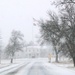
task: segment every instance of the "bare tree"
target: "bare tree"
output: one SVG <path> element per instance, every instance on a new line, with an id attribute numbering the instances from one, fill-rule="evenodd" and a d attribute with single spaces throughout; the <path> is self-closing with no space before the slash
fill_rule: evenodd
<path id="1" fill-rule="evenodd" d="M 61 3 L 57 6 L 60 7 L 61 11 L 60 9 L 60 13 L 61 15 L 57 17 L 56 14 L 48 13 L 50 18 L 50 20 L 46 20 L 45 22 L 43 21 L 39 22 L 40 27 L 41 31 L 40 31 L 44 40 L 48 41 L 48 42 L 52 40 L 51 37 L 54 36 L 57 40 L 58 38 L 58 42 L 57 43 L 61 41 L 61 39 L 65 38 L 65 43 L 62 43 L 64 44 L 60 43 L 61 45 L 58 47 L 62 48 L 63 53 L 65 48 L 65 50 L 66 54 L 70 56 L 71 56 L 72 60 L 73 58 L 74 65 L 75 67 L 75 0 L 60 0 L 59 3 Z"/>
<path id="2" fill-rule="evenodd" d="M 64 34 L 63 36 L 64 36 L 66 40 L 65 44 L 66 46 L 66 50 L 68 54 L 69 52 L 71 57 L 72 57 L 74 64 L 75 67 L 75 0 L 65 0 L 67 1 L 63 0 L 60 2 L 60 5 L 62 5 L 61 10 L 61 16 L 62 14 L 61 19 L 62 23 L 61 24 Z M 64 7 L 63 8 L 63 6 L 64 6 Z M 62 12 L 62 10 L 63 10 L 63 11 Z"/>
<path id="3" fill-rule="evenodd" d="M 55 13 L 48 12 L 48 14 L 50 18 L 50 20 L 45 20 L 47 21 L 40 20 L 39 23 L 41 35 L 41 39 L 44 39 L 42 41 L 44 42 L 42 43 L 52 44 L 56 55 L 56 62 L 58 62 L 58 54 L 62 51 L 59 50 L 58 46 L 60 42 L 60 37 L 61 39 L 62 35 L 60 32 L 61 28 L 59 24 L 59 19 Z"/>
<path id="4" fill-rule="evenodd" d="M 11 57 L 11 63 L 13 63 L 13 57 L 14 57 L 16 52 L 21 51 L 22 51 L 22 49 L 24 46 L 23 41 L 23 37 L 24 37 L 22 33 L 19 31 L 17 31 L 13 30 L 12 33 L 9 43 L 6 48 L 6 51 L 7 55 Z"/>

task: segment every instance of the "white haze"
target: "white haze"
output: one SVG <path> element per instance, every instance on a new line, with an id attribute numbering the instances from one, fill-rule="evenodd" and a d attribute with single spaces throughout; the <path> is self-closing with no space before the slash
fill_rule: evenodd
<path id="1" fill-rule="evenodd" d="M 33 18 L 39 19 L 41 18 L 46 19 L 48 15 L 47 16 L 47 12 L 48 10 L 52 10 L 56 11 L 55 7 L 51 5 L 52 0 L 0 0 L 0 31 L 2 38 L 4 46 L 5 45 L 7 44 L 11 35 L 12 30 L 19 30 L 23 33 L 25 37 L 24 38 L 27 42 L 32 41 L 32 40 L 34 37 L 34 40 L 35 42 L 37 38 L 35 37 L 39 35 L 39 30 L 38 26 L 33 26 Z M 33 38 L 32 37 L 32 26 L 33 28 Z"/>

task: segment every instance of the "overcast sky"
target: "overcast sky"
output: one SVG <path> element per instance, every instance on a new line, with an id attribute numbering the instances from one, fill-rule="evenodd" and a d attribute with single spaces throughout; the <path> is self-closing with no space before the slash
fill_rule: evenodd
<path id="1" fill-rule="evenodd" d="M 13 29 L 16 30 L 20 30 L 24 35 L 25 36 L 24 39 L 28 42 L 32 40 L 32 25 L 33 27 L 33 36 L 34 34 L 33 38 L 35 39 L 35 36 L 39 34 L 39 31 L 37 26 L 33 26 L 33 17 L 37 19 L 43 18 L 46 19 L 47 17 L 47 11 L 49 10 L 53 10 L 57 11 L 56 10 L 54 7 L 54 6 L 51 5 L 51 1 L 53 0 L 0 0 L 0 29 L 1 35 L 3 39 L 3 43 L 6 44 L 7 44 L 8 41 L 10 37 L 11 33 L 11 32 Z"/>

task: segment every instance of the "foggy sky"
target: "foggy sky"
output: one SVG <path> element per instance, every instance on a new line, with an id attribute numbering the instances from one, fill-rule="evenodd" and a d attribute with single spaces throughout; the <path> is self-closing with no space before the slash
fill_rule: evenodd
<path id="1" fill-rule="evenodd" d="M 24 39 L 28 42 L 32 40 L 32 26 L 33 28 L 33 37 L 36 42 L 36 36 L 40 35 L 39 34 L 38 26 L 33 26 L 33 18 L 39 19 L 41 18 L 46 19 L 47 17 L 47 11 L 50 10 L 54 10 L 55 12 L 55 7 L 51 5 L 51 1 L 53 0 L 0 0 L 0 31 L 2 38 L 4 44 L 7 44 L 11 35 L 11 31 L 14 30 L 20 30 L 24 35 L 25 36 Z"/>

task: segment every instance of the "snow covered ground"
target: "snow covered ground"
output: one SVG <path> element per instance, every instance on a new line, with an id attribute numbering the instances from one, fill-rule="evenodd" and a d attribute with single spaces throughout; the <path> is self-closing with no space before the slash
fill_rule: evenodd
<path id="1" fill-rule="evenodd" d="M 7 70 L 1 73 L 0 71 L 0 75 L 75 75 L 75 71 L 73 70 L 67 69 L 69 68 L 61 67 L 53 63 L 48 63 L 48 59 L 46 58 L 36 58 L 38 59 L 34 58 L 35 59 L 16 59 L 14 63 L 15 64 L 13 64 L 5 69 Z M 0 70 L 2 70 L 1 68 Z M 9 69 L 9 67 L 10 67 L 10 68 Z"/>
<path id="2" fill-rule="evenodd" d="M 8 66 L 18 64 L 22 63 L 26 61 L 30 61 L 32 59 L 24 58 L 26 59 L 22 58 L 24 59 L 14 59 L 13 63 L 11 65 L 10 60 L 10 59 L 5 60 L 1 60 L 0 69 L 1 69 Z"/>
<path id="3" fill-rule="evenodd" d="M 15 71 L 22 67 L 23 66 L 27 65 L 31 60 L 32 59 L 14 59 L 14 63 L 11 64 L 9 61 L 10 60 L 3 60 L 1 64 L 0 65 L 1 69 L 0 67 L 0 75 L 4 75 L 10 72 Z M 3 62 L 4 61 L 6 62 Z"/>
<path id="4" fill-rule="evenodd" d="M 56 66 L 66 68 L 70 69 L 75 71 L 75 68 L 73 63 L 72 62 L 70 63 L 61 62 L 57 63 L 54 63 Z"/>
<path id="5" fill-rule="evenodd" d="M 14 75 L 75 75 L 75 71 L 65 68 L 54 65 L 56 64 L 48 63 L 48 59 L 40 59 L 42 58 L 36 60 L 35 58 L 34 62 L 32 62 L 27 66 L 22 69 L 16 74 Z M 11 74 L 10 73 L 10 75 L 11 75 Z"/>
<path id="6" fill-rule="evenodd" d="M 55 64 L 49 63 L 44 63 L 43 65 L 46 70 L 50 72 L 50 74 L 55 75 L 75 75 L 75 71 L 62 67 L 56 66 Z"/>
<path id="7" fill-rule="evenodd" d="M 64 63 L 58 62 L 60 63 L 53 63 L 56 65 L 62 67 L 69 68 L 74 67 L 73 63 Z"/>

